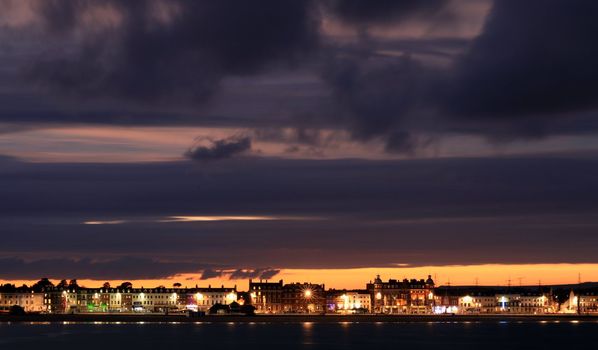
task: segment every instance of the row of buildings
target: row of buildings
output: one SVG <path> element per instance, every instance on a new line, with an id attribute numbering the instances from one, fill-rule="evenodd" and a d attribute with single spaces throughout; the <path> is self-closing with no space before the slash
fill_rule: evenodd
<path id="1" fill-rule="evenodd" d="M 186 311 L 205 312 L 215 305 L 229 305 L 233 303 L 244 303 L 243 296 L 237 293 L 236 286 L 231 288 L 223 287 L 168 288 L 164 287 L 150 288 L 133 288 L 130 284 L 113 288 L 107 286 L 100 288 L 84 288 L 72 283 L 70 285 L 58 286 L 45 286 L 39 289 L 35 288 L 6 288 L 0 289 L 0 311 L 8 311 L 10 307 L 16 305 L 21 307 L 27 312 L 64 313 L 125 313 L 129 312 L 148 313 L 161 313 L 165 314 Z"/>
<path id="2" fill-rule="evenodd" d="M 44 301 L 46 312 L 56 313 L 107 312 L 111 313 L 134 312 L 167 313 L 185 310 L 196 311 L 206 311 L 215 304 L 228 305 L 237 301 L 238 295 L 235 288 L 227 288 L 223 287 L 217 288 L 128 288 L 76 288 L 69 289 L 53 288 L 44 291 Z"/>
<path id="3" fill-rule="evenodd" d="M 598 293 L 594 291 L 572 292 L 560 299 L 548 288 L 538 288 L 534 290 L 524 288 L 458 287 L 436 287 L 430 275 L 427 279 L 409 279 L 384 281 L 378 276 L 367 284 L 365 289 L 351 290 L 325 289 L 324 284 L 302 283 L 290 283 L 250 280 L 248 292 L 239 292 L 236 287 L 203 287 L 185 288 L 178 287 L 134 288 L 129 283 L 113 288 L 106 285 L 101 288 L 81 288 L 76 283 L 55 285 L 47 284 L 33 288 L 0 288 L 0 311 L 8 311 L 12 305 L 20 306 L 27 312 L 62 313 L 177 313 L 189 311 L 207 312 L 217 306 L 236 306 L 251 305 L 256 313 L 267 314 L 302 313 L 329 313 L 352 314 L 364 313 L 387 314 L 490 314 L 502 313 L 523 314 L 572 313 L 598 313 Z"/>

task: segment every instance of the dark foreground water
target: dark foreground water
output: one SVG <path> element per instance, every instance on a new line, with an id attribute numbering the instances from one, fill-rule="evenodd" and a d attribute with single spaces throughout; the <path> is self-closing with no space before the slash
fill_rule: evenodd
<path id="1" fill-rule="evenodd" d="M 583 346 L 587 349 L 598 349 L 598 321 L 527 322 L 513 321 L 504 322 L 494 321 L 475 322 L 408 322 L 389 323 L 385 322 L 369 323 L 220 323 L 58 323 L 0 323 L 0 349 L 81 349 L 163 349 L 167 350 L 184 349 L 386 349 L 500 349 L 570 349 L 576 346 Z"/>

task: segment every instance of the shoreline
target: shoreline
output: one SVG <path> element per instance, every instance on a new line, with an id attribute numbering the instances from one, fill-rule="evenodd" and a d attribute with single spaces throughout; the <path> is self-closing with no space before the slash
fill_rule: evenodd
<path id="1" fill-rule="evenodd" d="M 598 315 L 579 315 L 575 314 L 569 315 L 558 314 L 538 315 L 499 315 L 495 314 L 489 315 L 257 315 L 253 316 L 235 315 L 211 315 L 195 317 L 189 317 L 182 315 L 144 315 L 92 314 L 64 314 L 46 315 L 35 314 L 31 315 L 0 315 L 0 323 L 62 323 L 66 322 L 81 323 L 93 323 L 97 322 L 116 323 L 229 323 L 303 323 L 307 322 L 322 323 L 341 323 L 345 322 L 366 323 L 384 322 L 388 323 L 401 322 L 405 323 L 416 322 L 500 322 L 504 321 L 521 322 L 536 322 L 583 321 L 591 321 L 598 322 Z"/>

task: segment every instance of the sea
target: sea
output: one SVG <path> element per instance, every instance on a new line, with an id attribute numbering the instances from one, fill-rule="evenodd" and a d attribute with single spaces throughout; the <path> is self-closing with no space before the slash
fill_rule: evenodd
<path id="1" fill-rule="evenodd" d="M 134 322 L 127 323 L 113 322 L 64 322 L 0 323 L 0 350 L 43 349 L 77 349 L 81 350 L 96 349 L 110 350 L 115 349 L 162 349 L 166 350 L 193 349 L 360 349 L 502 349 L 572 349 L 579 346 L 585 349 L 598 349 L 598 321 L 566 321 L 547 321 L 395 322 L 341 322 L 337 323 L 299 322 L 282 323 L 260 322 L 253 323 L 241 322 L 152 323 Z"/>

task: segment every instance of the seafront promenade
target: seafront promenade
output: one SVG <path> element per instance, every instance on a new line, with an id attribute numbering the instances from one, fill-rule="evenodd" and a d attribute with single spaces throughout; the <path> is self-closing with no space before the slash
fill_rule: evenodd
<path id="1" fill-rule="evenodd" d="M 247 316 L 243 315 L 209 315 L 194 317 L 188 317 L 184 315 L 128 314 L 40 314 L 14 315 L 0 315 L 0 322 L 81 322 L 85 323 L 92 322 L 108 323 L 121 322 L 125 323 L 129 322 L 166 323 L 176 322 L 187 323 L 199 322 L 214 323 L 230 322 L 243 323 L 288 323 L 305 322 L 328 323 L 354 322 L 359 323 L 388 322 L 513 322 L 581 322 L 585 321 L 598 322 L 598 315 L 558 314 L 532 315 L 495 314 L 487 315 L 340 315 L 336 314 L 326 315 L 258 315 Z"/>
<path id="2" fill-rule="evenodd" d="M 159 316 L 180 317 L 187 315 L 209 315 L 221 317 L 235 315 L 267 315 L 290 316 L 335 315 L 343 317 L 351 315 L 356 319 L 373 315 L 407 317 L 412 320 L 415 315 L 505 315 L 598 314 L 598 283 L 558 286 L 437 286 L 429 274 L 427 279 L 390 279 L 384 282 L 379 276 L 365 284 L 365 288 L 348 290 L 326 289 L 324 284 L 305 282 L 284 283 L 282 279 L 277 282 L 249 280 L 248 290 L 242 291 L 233 286 L 182 287 L 180 283 L 174 283 L 172 287 L 159 286 L 151 288 L 135 287 L 128 281 L 112 288 L 107 282 L 101 287 L 87 287 L 79 285 L 76 280 L 62 280 L 57 286 L 45 278 L 30 286 L 0 285 L 0 314 L 69 315 L 96 317 L 147 317 L 152 320 Z"/>

